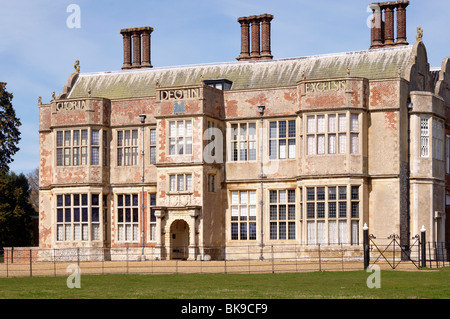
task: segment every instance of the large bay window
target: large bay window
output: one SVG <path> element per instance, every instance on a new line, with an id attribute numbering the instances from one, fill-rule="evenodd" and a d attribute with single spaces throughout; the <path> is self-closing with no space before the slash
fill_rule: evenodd
<path id="1" fill-rule="evenodd" d="M 71 241 L 79 241 L 100 240 L 100 194 L 60 194 L 56 195 L 56 240 L 68 242 Z"/>
<path id="2" fill-rule="evenodd" d="M 359 134 L 360 128 L 359 119 L 359 115 L 352 113 L 348 115 L 347 113 L 338 113 L 336 114 L 310 115 L 306 116 L 306 151 L 307 155 L 340 154 L 346 154 L 349 149 L 351 154 L 359 154 Z"/>
<path id="3" fill-rule="evenodd" d="M 359 226 L 360 186 L 332 186 L 310 187 L 306 187 L 306 244 L 359 244 Z"/>
<path id="4" fill-rule="evenodd" d="M 93 165 L 100 165 L 100 150 L 103 146 L 104 151 L 103 154 L 103 164 L 107 166 L 107 131 L 98 129 L 93 129 L 90 128 L 86 129 L 60 130 L 56 131 L 56 166 L 68 166 Z M 100 135 L 103 135 L 102 141 L 103 145 L 101 145 Z"/>

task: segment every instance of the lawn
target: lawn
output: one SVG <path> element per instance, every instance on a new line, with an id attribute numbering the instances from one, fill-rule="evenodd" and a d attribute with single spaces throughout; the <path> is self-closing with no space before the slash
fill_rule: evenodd
<path id="1" fill-rule="evenodd" d="M 375 298 L 392 299 L 426 298 L 445 299 L 450 298 L 450 267 L 438 270 L 425 270 L 412 272 L 392 271 L 380 271 L 380 288 L 368 288 L 366 282 L 370 273 L 363 271 L 294 273 L 282 274 L 181 274 L 159 275 L 81 275 L 80 280 L 81 287 L 69 289 L 66 283 L 67 277 L 36 277 L 14 278 L 0 278 L 0 298 L 29 299 L 91 299 L 95 298 L 106 299 L 230 299 L 307 299 L 311 298 L 340 299 L 371 299 Z"/>

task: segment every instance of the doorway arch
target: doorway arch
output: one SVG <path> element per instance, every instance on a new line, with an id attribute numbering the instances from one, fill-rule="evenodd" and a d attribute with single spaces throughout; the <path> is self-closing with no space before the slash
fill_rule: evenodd
<path id="1" fill-rule="evenodd" d="M 187 222 L 178 218 L 177 220 L 173 221 L 170 227 L 170 259 L 182 259 L 186 260 L 189 256 L 189 226 Z"/>

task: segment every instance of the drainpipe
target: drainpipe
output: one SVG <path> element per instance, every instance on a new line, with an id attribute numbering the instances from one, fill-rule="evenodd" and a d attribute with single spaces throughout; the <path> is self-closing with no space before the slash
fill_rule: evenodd
<path id="1" fill-rule="evenodd" d="M 261 127 L 260 128 L 260 174 L 259 176 L 261 180 L 260 183 L 261 194 L 260 207 L 260 235 L 261 239 L 260 248 L 260 255 L 259 260 L 262 261 L 264 260 L 263 253 L 264 242 L 263 219 L 264 204 L 263 189 L 263 178 L 265 178 L 263 171 L 263 136 L 262 131 L 263 133 L 263 126 L 264 122 L 263 117 L 265 109 L 265 105 L 260 105 L 262 106 L 258 106 L 258 111 L 261 117 L 260 122 Z"/>
<path id="2" fill-rule="evenodd" d="M 144 134 L 145 130 L 144 126 L 146 118 L 146 114 L 141 114 L 140 116 L 139 114 L 141 124 L 142 124 L 141 128 L 142 138 L 142 148 L 141 152 L 142 158 L 142 191 L 141 206 L 142 234 L 141 233 L 142 240 L 142 249 L 141 260 L 144 261 L 145 259 L 144 253 L 145 243 L 145 225 L 144 221 L 145 213 L 145 206 L 144 202 L 145 192 L 144 188 L 145 176 L 145 157 L 144 159 L 145 151 L 145 142 L 144 144 L 145 140 Z"/>
<path id="3" fill-rule="evenodd" d="M 410 209 L 411 203 L 410 198 L 411 184 L 410 186 L 411 168 L 411 156 L 410 152 L 411 144 L 411 116 L 410 112 L 413 110 L 413 105 L 410 97 L 408 97 L 406 107 L 407 105 L 407 145 L 407 164 L 406 181 L 407 185 L 406 200 L 407 203 L 405 220 L 406 218 L 406 223 L 404 231 L 407 234 L 401 234 L 401 240 L 402 238 L 406 241 L 402 243 L 404 246 L 404 251 L 402 254 L 402 259 L 405 260 L 409 259 L 410 251 L 410 240 L 409 242 L 410 234 Z"/>

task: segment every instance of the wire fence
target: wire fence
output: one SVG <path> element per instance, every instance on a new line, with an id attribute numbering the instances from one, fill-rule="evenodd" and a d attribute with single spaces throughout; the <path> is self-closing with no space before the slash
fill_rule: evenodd
<path id="1" fill-rule="evenodd" d="M 247 246 L 207 247 L 171 247 L 170 251 L 165 255 L 158 254 L 154 248 L 145 248 L 143 256 L 141 248 L 134 247 L 114 248 L 71 248 L 63 249 L 15 248 L 4 248 L 3 255 L 0 249 L 0 277 L 47 276 L 66 276 L 71 273 L 75 264 L 82 274 L 162 274 L 185 273 L 274 273 L 291 272 L 364 270 L 364 264 L 363 247 L 358 245 L 267 245 L 262 248 L 257 245 L 245 245 Z M 398 269 L 416 270 L 414 261 L 420 262 L 420 255 L 410 254 L 407 261 L 399 251 L 395 252 L 387 246 L 381 244 L 376 247 L 371 244 L 370 251 L 371 262 L 375 262 L 383 268 L 388 269 L 392 268 L 392 264 L 396 265 Z M 427 266 L 436 268 L 450 266 L 450 257 L 446 245 L 439 243 L 427 243 Z M 380 250 L 385 254 L 380 259 Z"/>

